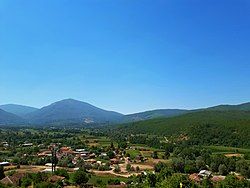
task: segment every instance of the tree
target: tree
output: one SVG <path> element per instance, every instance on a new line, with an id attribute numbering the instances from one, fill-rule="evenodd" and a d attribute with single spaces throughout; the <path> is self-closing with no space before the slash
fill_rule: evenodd
<path id="1" fill-rule="evenodd" d="M 111 142 L 110 147 L 111 150 L 114 150 L 115 148 L 113 142 Z"/>
<path id="2" fill-rule="evenodd" d="M 195 165 L 193 164 L 194 165 L 190 164 L 186 164 L 188 165 L 185 165 L 184 170 L 185 173 L 189 173 L 188 174 L 197 172 L 197 169 Z"/>
<path id="3" fill-rule="evenodd" d="M 108 157 L 111 159 L 115 157 L 115 153 L 114 152 L 110 150 L 110 151 L 107 152 Z"/>
<path id="4" fill-rule="evenodd" d="M 61 176 L 67 178 L 65 179 L 69 179 L 69 175 L 67 171 L 68 170 L 62 169 L 58 169 L 55 171 L 55 175 Z"/>
<path id="5" fill-rule="evenodd" d="M 204 159 L 203 161 L 202 157 L 197 157 L 196 162 L 196 167 L 198 170 L 202 170 L 206 169 L 206 165 Z"/>
<path id="6" fill-rule="evenodd" d="M 157 183 L 157 187 L 172 188 L 179 188 L 181 184 L 182 185 L 184 186 L 182 187 L 191 187 L 190 184 L 191 184 L 186 176 L 179 174 L 172 174 L 174 175 L 170 176 L 162 182 L 158 184 Z"/>
<path id="7" fill-rule="evenodd" d="M 76 171 L 73 175 L 72 179 L 75 184 L 79 185 L 83 185 L 87 183 L 89 179 L 89 175 L 81 168 L 80 169 Z"/>
<path id="8" fill-rule="evenodd" d="M 220 164 L 218 169 L 220 174 L 223 175 L 227 175 L 228 174 L 228 170 L 225 164 Z"/>
<path id="9" fill-rule="evenodd" d="M 250 187 L 250 182 L 246 180 L 238 180 L 236 176 L 232 175 L 227 175 L 229 176 L 226 176 L 225 180 L 219 183 L 217 187 L 220 188 L 228 188 L 243 187 Z"/>
<path id="10" fill-rule="evenodd" d="M 175 172 L 179 172 L 183 173 L 184 171 L 185 163 L 183 159 L 181 158 L 174 158 L 172 162 L 172 166 Z"/>
<path id="11" fill-rule="evenodd" d="M 32 179 L 28 177 L 24 177 L 23 179 L 22 177 L 22 181 L 21 186 L 23 187 L 27 187 L 31 185 L 32 185 Z"/>
<path id="12" fill-rule="evenodd" d="M 154 166 L 154 170 L 155 172 L 159 172 L 163 170 L 164 168 L 168 167 L 166 163 L 160 162 L 158 163 Z"/>
<path id="13" fill-rule="evenodd" d="M 167 149 L 166 151 L 165 149 L 164 156 L 163 155 L 164 159 L 169 159 L 170 155 L 170 153 Z"/>
<path id="14" fill-rule="evenodd" d="M 156 175 L 152 173 L 149 173 L 147 177 L 147 182 L 149 183 L 150 187 L 155 187 L 157 180 Z"/>
<path id="15" fill-rule="evenodd" d="M 118 147 L 122 149 L 126 149 L 127 145 L 127 143 L 125 142 L 119 142 L 118 145 Z"/>
<path id="16" fill-rule="evenodd" d="M 136 172 L 138 172 L 140 171 L 140 167 L 138 166 L 136 166 L 136 170 L 135 168 Z"/>
<path id="17" fill-rule="evenodd" d="M 229 173 L 230 172 L 235 171 L 236 165 L 235 159 L 233 158 L 229 158 L 229 162 L 227 164 Z"/>
<path id="18" fill-rule="evenodd" d="M 131 170 L 131 164 L 127 164 L 126 167 L 126 169 L 129 173 Z"/>
<path id="19" fill-rule="evenodd" d="M 246 176 L 244 177 L 250 178 L 250 168 L 248 162 L 243 159 L 236 162 L 236 171 L 241 173 L 241 175 Z"/>
<path id="20" fill-rule="evenodd" d="M 4 167 L 0 165 L 0 180 L 4 178 L 5 176 L 4 171 Z"/>
<path id="21" fill-rule="evenodd" d="M 118 173 L 121 172 L 121 169 L 119 165 L 116 165 L 114 171 L 114 172 Z"/>
<path id="22" fill-rule="evenodd" d="M 154 151 L 152 155 L 153 160 L 154 159 L 158 159 L 158 155 L 157 151 Z"/>

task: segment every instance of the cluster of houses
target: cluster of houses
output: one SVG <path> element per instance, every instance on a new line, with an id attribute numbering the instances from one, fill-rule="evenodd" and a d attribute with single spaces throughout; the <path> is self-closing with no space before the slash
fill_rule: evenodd
<path id="1" fill-rule="evenodd" d="M 197 183 L 199 183 L 203 180 L 205 179 L 209 179 L 213 182 L 215 182 L 213 183 L 219 182 L 224 180 L 226 176 L 217 175 L 213 175 L 211 171 L 206 170 L 202 170 L 198 173 L 194 173 L 190 175 L 189 174 L 189 179 Z M 236 177 L 240 180 L 244 179 L 244 177 L 239 175 L 235 173 Z"/>
<path id="2" fill-rule="evenodd" d="M 60 147 L 60 148 L 56 145 L 54 144 L 50 146 L 49 147 L 48 149 L 38 153 L 37 156 L 41 158 L 48 157 L 52 157 L 52 151 L 54 150 L 52 149 L 57 147 L 56 152 L 56 156 L 58 160 L 60 160 L 65 157 L 69 156 L 73 157 L 72 162 L 75 166 L 79 160 L 84 160 L 84 162 L 89 164 L 92 165 L 96 164 L 101 165 L 105 165 L 105 163 L 103 163 L 100 161 L 96 160 L 96 157 L 104 158 L 108 156 L 107 153 L 104 152 L 97 156 L 95 153 L 92 153 L 88 151 L 85 149 L 77 149 L 73 150 L 69 147 Z M 121 162 L 122 156 L 117 154 L 116 156 L 115 154 L 115 158 L 110 159 L 109 162 L 112 166 L 114 164 L 118 164 Z M 48 168 L 43 171 L 51 171 L 52 164 L 50 163 L 48 163 L 44 165 Z"/>

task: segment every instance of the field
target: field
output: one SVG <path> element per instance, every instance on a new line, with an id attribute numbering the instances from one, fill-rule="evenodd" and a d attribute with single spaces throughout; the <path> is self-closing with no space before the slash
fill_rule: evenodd
<path id="1" fill-rule="evenodd" d="M 233 147 L 219 146 L 205 146 L 205 148 L 210 149 L 213 153 L 220 154 L 218 153 L 225 154 L 236 153 L 243 154 L 250 153 L 250 149 L 240 148 Z"/>

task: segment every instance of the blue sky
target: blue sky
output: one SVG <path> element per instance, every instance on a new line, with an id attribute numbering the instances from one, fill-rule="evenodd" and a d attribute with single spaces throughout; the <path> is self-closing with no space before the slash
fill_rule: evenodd
<path id="1" fill-rule="evenodd" d="M 79 0 L 72 1 L 68 0 L 28 0 L 24 1 L 14 0 L 1 0 L 0 5 L 0 104 L 11 103 L 23 104 L 40 107 L 65 98 L 72 98 L 86 101 L 99 107 L 124 113 L 129 113 L 159 108 L 194 108 L 205 107 L 223 103 L 236 104 L 250 101 L 250 2 L 246 0 L 213 0 L 207 1 L 193 0 L 189 1 L 183 0 Z"/>

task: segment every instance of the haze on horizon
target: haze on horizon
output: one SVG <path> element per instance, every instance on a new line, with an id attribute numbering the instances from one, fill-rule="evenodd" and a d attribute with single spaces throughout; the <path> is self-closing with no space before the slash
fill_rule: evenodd
<path id="1" fill-rule="evenodd" d="M 2 0 L 0 6 L 0 104 L 14 103 L 36 107 L 41 107 L 62 99 L 71 98 L 87 102 L 102 108 L 127 114 L 130 113 L 162 108 L 178 108 L 191 109 L 222 104 L 238 104 L 250 101 L 250 62 L 249 52 L 250 48 L 250 2 L 246 0 L 200 1 L 196 0 L 191 2 L 182 0 L 174 1 L 149 0 L 143 1 L 104 0 L 68 1 L 50 0 L 38 1 L 28 1 Z"/>

